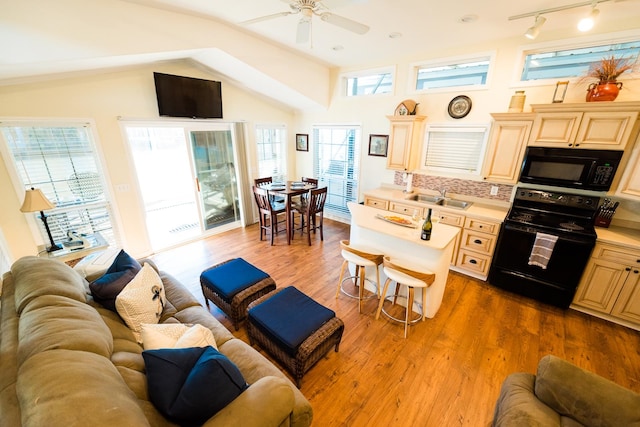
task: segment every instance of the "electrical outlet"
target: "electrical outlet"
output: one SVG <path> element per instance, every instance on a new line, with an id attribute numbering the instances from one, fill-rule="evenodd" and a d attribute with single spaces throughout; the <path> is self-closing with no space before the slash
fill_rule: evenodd
<path id="1" fill-rule="evenodd" d="M 115 187 L 117 192 L 128 192 L 130 189 L 130 185 L 128 184 L 117 184 Z"/>
<path id="2" fill-rule="evenodd" d="M 490 195 L 494 196 L 498 195 L 499 187 L 497 186 L 491 186 L 490 193 Z"/>

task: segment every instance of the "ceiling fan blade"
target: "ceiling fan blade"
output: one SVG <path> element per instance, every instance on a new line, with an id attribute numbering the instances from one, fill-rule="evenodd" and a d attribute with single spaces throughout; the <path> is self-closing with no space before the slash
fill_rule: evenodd
<path id="1" fill-rule="evenodd" d="M 329 12 L 325 12 L 320 15 L 320 18 L 324 21 L 361 35 L 366 33 L 369 31 L 369 27 L 366 25 L 352 20 L 348 18 L 333 14 Z"/>
<path id="2" fill-rule="evenodd" d="M 240 24 L 246 25 L 260 22 L 286 16 L 293 14 L 293 12 L 282 12 L 274 14 L 256 18 L 241 22 Z"/>
<path id="3" fill-rule="evenodd" d="M 307 18 L 308 17 L 304 17 L 300 19 L 297 27 L 296 42 L 300 44 L 306 43 L 310 40 L 311 26 L 311 19 Z"/>

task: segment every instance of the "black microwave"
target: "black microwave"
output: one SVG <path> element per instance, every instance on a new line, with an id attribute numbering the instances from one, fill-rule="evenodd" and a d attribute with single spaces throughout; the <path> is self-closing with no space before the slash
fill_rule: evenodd
<path id="1" fill-rule="evenodd" d="M 598 191 L 605 191 L 609 190 L 622 156 L 623 151 L 535 147 L 528 147 L 522 167 L 519 181 L 528 184 L 538 184 Z"/>

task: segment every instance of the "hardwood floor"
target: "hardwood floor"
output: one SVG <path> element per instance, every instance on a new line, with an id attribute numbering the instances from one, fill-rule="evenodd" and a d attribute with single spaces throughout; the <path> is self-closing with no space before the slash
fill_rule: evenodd
<path id="1" fill-rule="evenodd" d="M 403 326 L 385 319 L 375 320 L 376 299 L 368 300 L 363 307 L 363 314 L 358 314 L 358 302 L 341 294 L 336 300 L 335 293 L 342 259 L 338 241 L 349 237 L 348 225 L 325 219 L 324 243 L 314 236 L 310 248 L 298 235 L 289 247 L 283 234 L 277 237 L 275 246 L 258 241 L 258 225 L 232 231 L 152 256 L 159 267 L 178 278 L 204 303 L 199 284 L 199 273 L 207 267 L 233 257 L 242 257 L 270 274 L 279 287 L 294 285 L 319 302 L 334 310 L 345 323 L 345 331 L 338 353 L 331 352 L 304 376 L 301 389 L 314 408 L 314 426 L 489 426 L 502 381 L 510 373 L 521 371 L 534 373 L 539 359 L 546 354 L 554 354 L 640 393 L 640 333 L 573 310 L 562 310 L 505 292 L 486 283 L 454 272 L 450 273 L 441 308 L 435 317 L 411 327 L 408 339 L 403 338 Z M 211 312 L 233 332 L 230 322 L 214 307 Z M 234 335 L 248 342 L 244 327 Z"/>

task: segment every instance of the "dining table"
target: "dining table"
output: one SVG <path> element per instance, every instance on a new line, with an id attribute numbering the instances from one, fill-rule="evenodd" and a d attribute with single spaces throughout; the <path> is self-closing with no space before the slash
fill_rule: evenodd
<path id="1" fill-rule="evenodd" d="M 284 182 L 273 182 L 263 186 L 271 194 L 282 196 L 284 197 L 286 220 L 287 244 L 291 244 L 291 239 L 293 235 L 293 225 L 291 219 L 291 213 L 292 207 L 291 202 L 293 197 L 305 194 L 312 189 L 321 188 L 324 186 L 302 181 L 288 181 Z"/>

